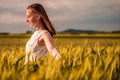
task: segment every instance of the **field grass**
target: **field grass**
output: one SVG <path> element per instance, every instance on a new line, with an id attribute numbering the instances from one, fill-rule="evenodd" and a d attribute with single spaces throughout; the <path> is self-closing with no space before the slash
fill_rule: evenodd
<path id="1" fill-rule="evenodd" d="M 32 34 L 11 34 L 9 35 L 0 35 L 0 80 L 120 80 L 120 34 L 72 34 L 57 34 L 53 39 L 56 46 L 62 55 L 62 59 L 58 61 L 54 60 L 52 56 L 50 55 L 45 56 L 41 58 L 37 61 L 26 65 L 22 65 L 24 64 L 25 57 L 24 59 L 25 53 L 25 44 L 31 35 Z"/>

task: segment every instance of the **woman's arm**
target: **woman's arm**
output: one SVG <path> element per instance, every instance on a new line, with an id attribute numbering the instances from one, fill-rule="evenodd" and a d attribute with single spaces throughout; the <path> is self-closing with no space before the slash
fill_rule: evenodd
<path id="1" fill-rule="evenodd" d="M 45 43 L 46 46 L 50 54 L 51 52 L 52 54 L 52 56 L 57 60 L 61 58 L 61 56 L 59 52 L 56 48 L 53 42 L 51 35 L 50 36 L 49 32 L 45 31 L 41 36 L 41 37 Z"/>

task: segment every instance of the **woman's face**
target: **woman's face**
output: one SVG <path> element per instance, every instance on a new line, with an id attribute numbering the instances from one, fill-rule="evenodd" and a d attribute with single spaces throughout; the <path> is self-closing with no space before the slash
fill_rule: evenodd
<path id="1" fill-rule="evenodd" d="M 30 27 L 35 28 L 39 22 L 39 20 L 37 16 L 32 10 L 33 9 L 27 9 L 26 12 L 26 18 L 27 16 L 26 21 L 28 23 Z"/>

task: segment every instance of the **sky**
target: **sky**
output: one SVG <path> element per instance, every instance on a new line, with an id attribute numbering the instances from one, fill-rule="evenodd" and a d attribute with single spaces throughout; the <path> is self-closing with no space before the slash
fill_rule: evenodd
<path id="1" fill-rule="evenodd" d="M 88 30 L 107 31 L 116 31 L 120 30 L 120 1 L 118 0 L 0 0 L 0 34 L 1 32 L 18 33 L 26 33 L 26 31 L 34 31 L 34 29 L 29 28 L 29 26 L 26 22 L 26 7 L 33 3 L 39 3 L 43 5 L 53 25 L 57 32 L 63 31 L 67 29 L 73 29 Z"/>

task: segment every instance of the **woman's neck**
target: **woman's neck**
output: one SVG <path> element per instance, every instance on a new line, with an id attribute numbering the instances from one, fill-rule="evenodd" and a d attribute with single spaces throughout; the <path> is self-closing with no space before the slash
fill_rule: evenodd
<path id="1" fill-rule="evenodd" d="M 44 30 L 44 27 L 40 24 L 38 25 L 36 25 L 35 29 L 36 31 L 40 30 Z"/>

